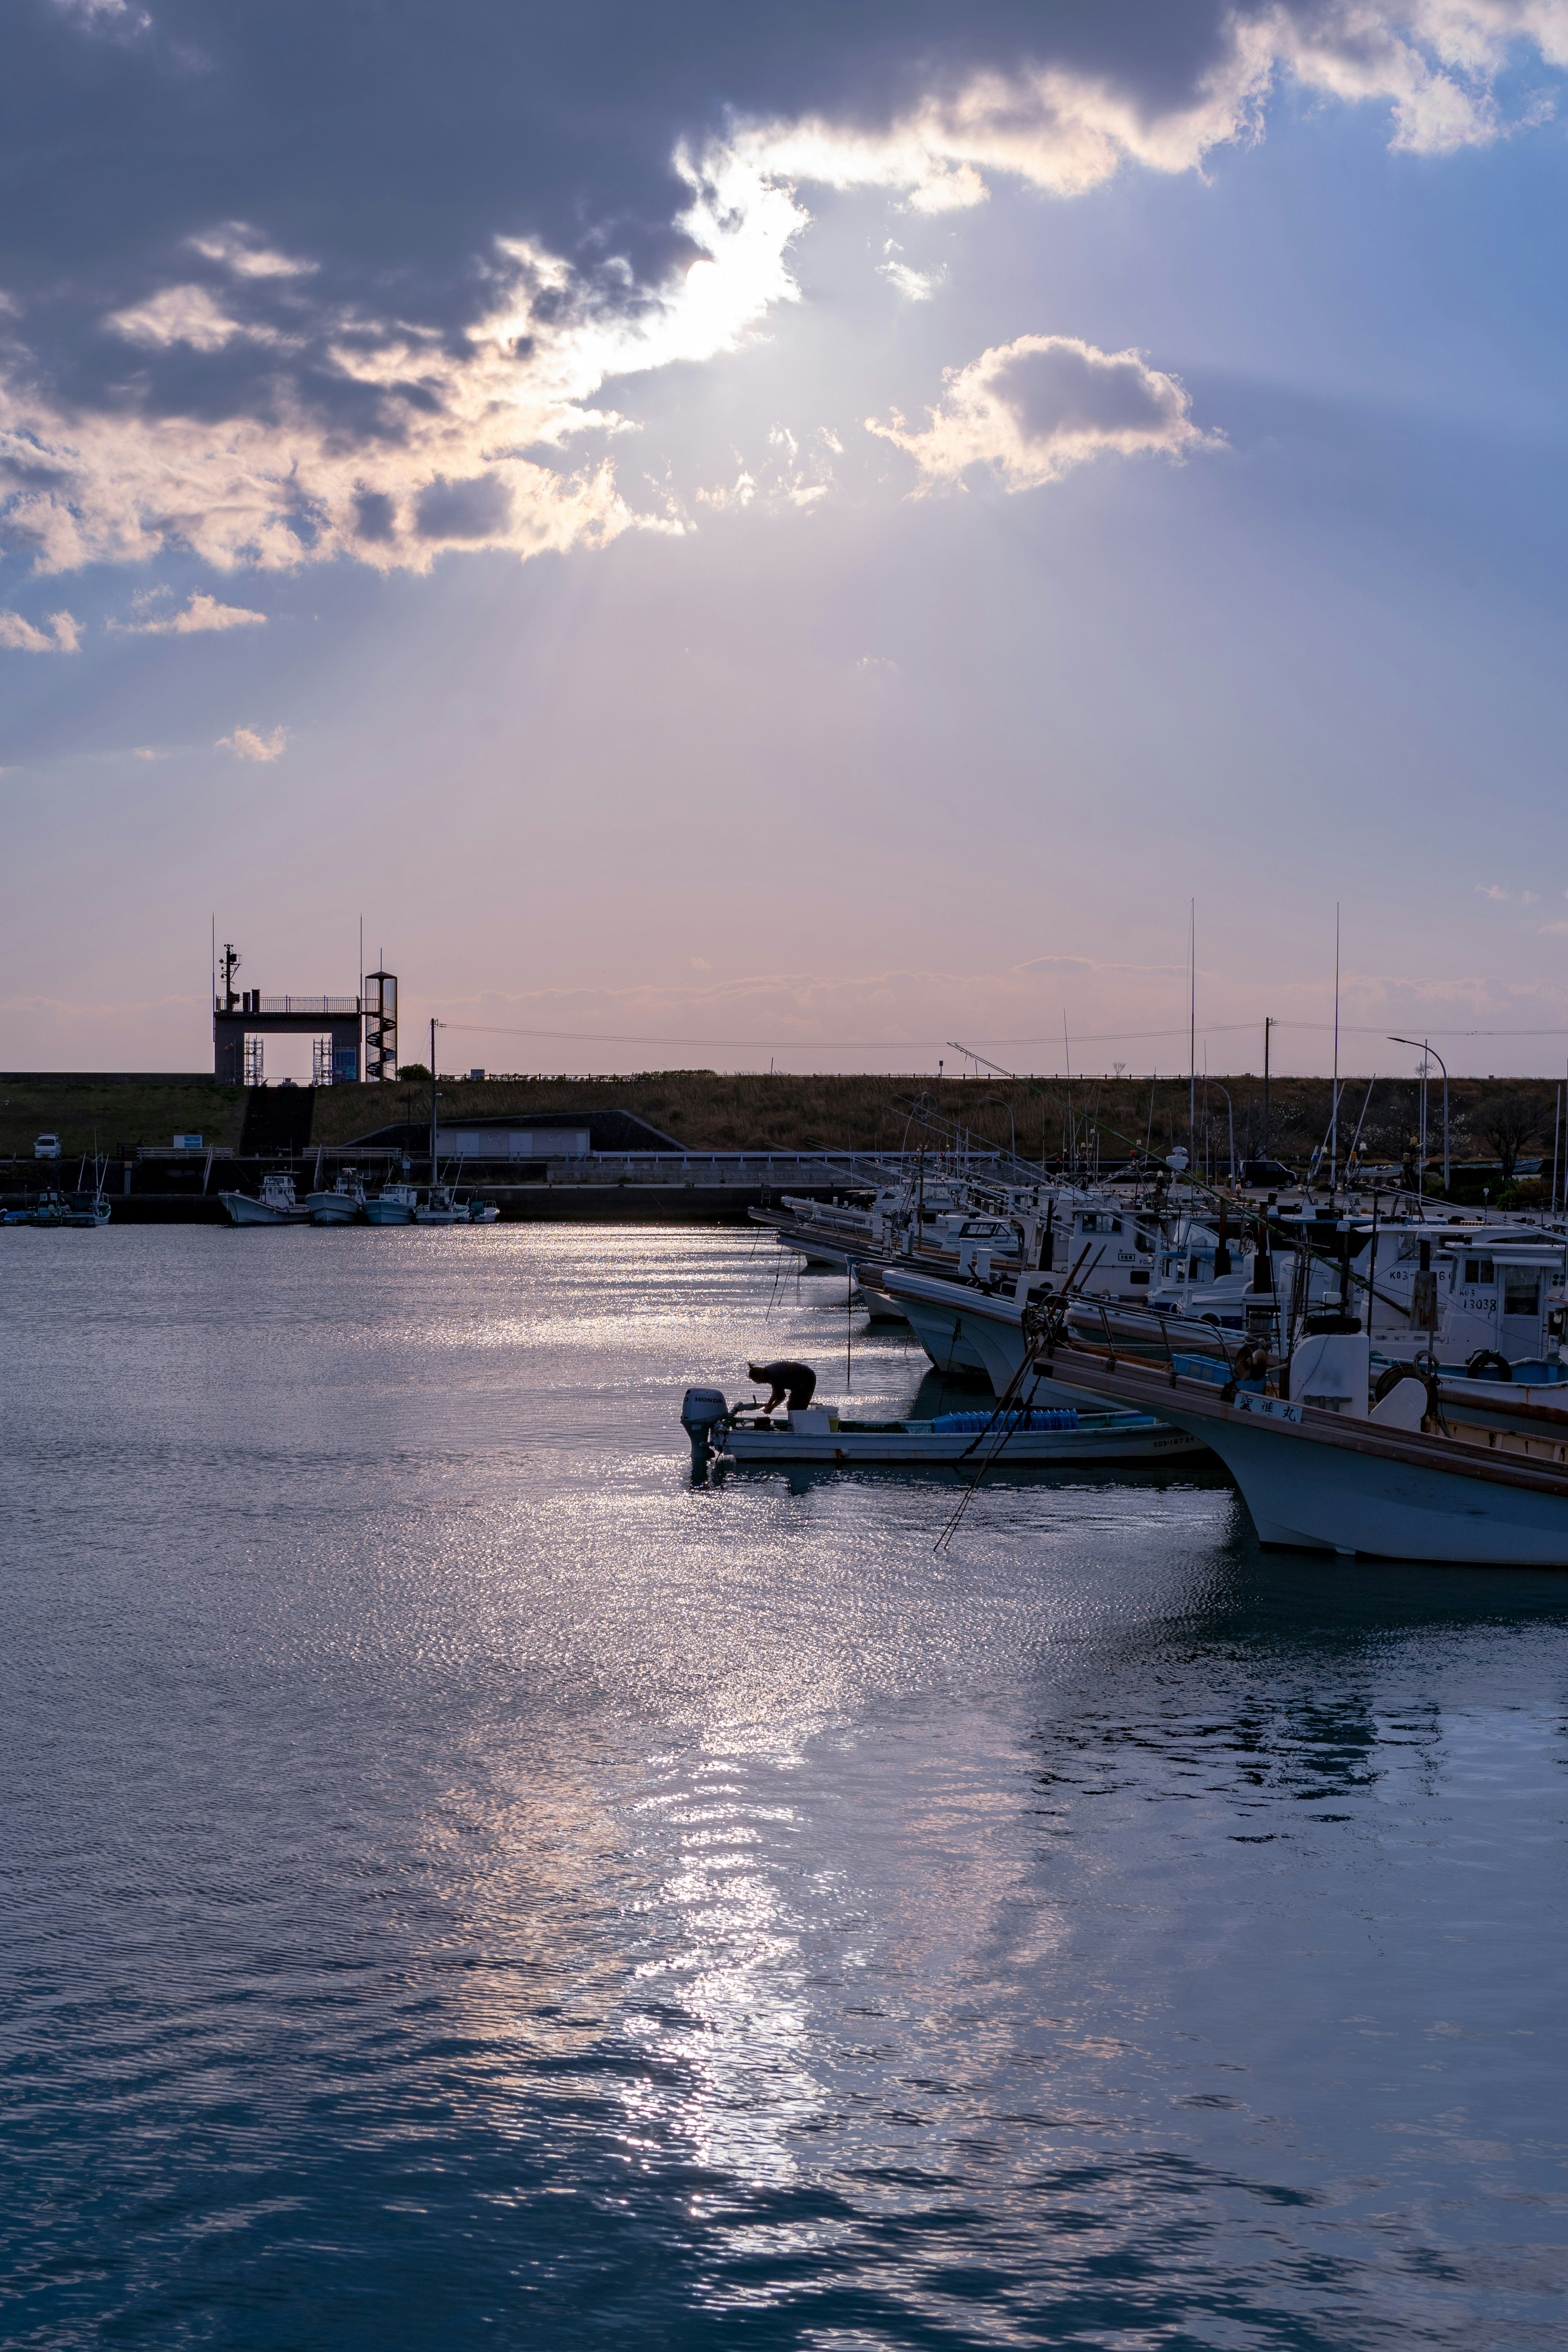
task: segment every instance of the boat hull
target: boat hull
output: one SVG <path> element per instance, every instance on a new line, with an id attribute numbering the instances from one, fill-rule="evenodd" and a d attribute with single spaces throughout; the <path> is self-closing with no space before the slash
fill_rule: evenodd
<path id="1" fill-rule="evenodd" d="M 943 1465 L 974 1471 L 980 1468 L 1146 1466 L 1187 1460 L 1205 1452 L 1204 1444 L 1146 1415 L 1114 1416 L 1112 1425 L 1062 1432 L 1014 1432 L 998 1446 L 998 1434 L 938 1432 L 918 1423 L 887 1430 L 838 1429 L 823 1432 L 736 1427 L 724 1433 L 720 1458 L 742 1465 L 820 1462 L 846 1466 Z"/>
<path id="2" fill-rule="evenodd" d="M 259 1225 L 277 1226 L 297 1224 L 310 1222 L 310 1211 L 301 1205 L 289 1210 L 274 1207 L 253 1197 L 226 1191 L 218 1196 L 232 1223 L 243 1226 Z"/>
<path id="3" fill-rule="evenodd" d="M 1568 1568 L 1568 1475 L 1453 1440 L 1381 1430 L 1370 1420 L 1340 1421 L 1336 1415 L 1270 1399 L 1193 1394 L 1191 1382 L 1168 1387 L 1142 1369 L 1092 1367 L 1063 1349 L 1056 1364 L 1102 1401 L 1146 1411 L 1208 1444 L 1234 1477 L 1263 1544 L 1276 1547 L 1450 1565 Z"/>
<path id="4" fill-rule="evenodd" d="M 990 1381 L 985 1360 L 963 1327 L 963 1316 L 945 1307 L 907 1297 L 901 1299 L 906 1318 L 936 1370 L 946 1375 L 960 1373 Z"/>
<path id="5" fill-rule="evenodd" d="M 1470 1565 L 1568 1567 L 1568 1504 L 1556 1497 L 1486 1486 L 1437 1470 L 1336 1451 L 1332 1483 L 1303 1464 L 1300 1450 L 1274 1430 L 1201 1424 L 1208 1443 L 1235 1477 L 1263 1544 L 1283 1548 L 1331 1550 L 1341 1554 Z M 1173 1417 L 1173 1426 L 1194 1427 Z"/>
<path id="6" fill-rule="evenodd" d="M 947 1370 L 946 1361 L 933 1353 L 932 1340 L 944 1343 L 950 1331 L 956 1328 L 959 1344 L 982 1370 L 997 1399 L 1012 1393 L 1029 1352 L 1020 1307 L 1012 1297 L 974 1292 L 950 1306 L 942 1299 L 938 1278 L 891 1266 L 883 1269 L 883 1278 L 940 1370 Z M 1097 1401 L 1043 1373 L 1027 1390 L 1032 1405 L 1092 1408 Z M 929 1340 L 920 1328 L 920 1318 L 927 1318 L 932 1337 Z M 965 1367 L 965 1355 L 955 1353 L 956 1365 Z"/>

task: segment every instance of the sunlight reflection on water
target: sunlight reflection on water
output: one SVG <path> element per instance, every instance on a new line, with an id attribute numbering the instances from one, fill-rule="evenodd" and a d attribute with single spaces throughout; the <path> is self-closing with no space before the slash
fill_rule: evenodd
<path id="1" fill-rule="evenodd" d="M 11 2336 L 20 2345 L 422 2346 L 435 2342 L 824 2345 L 1528 2346 L 1555 2341 L 1567 2205 L 1558 2100 L 1568 1591 L 1555 1579 L 1261 1557 L 1223 1478 L 1008 1478 L 982 1490 L 950 1554 L 931 1554 L 957 1489 L 948 1475 L 752 1474 L 694 1491 L 676 1412 L 689 1381 L 735 1389 L 749 1353 L 804 1353 L 839 1393 L 846 1315 L 839 1286 L 785 1280 L 750 1234 L 551 1229 L 447 1232 L 12 1234 L 5 1249 L 5 1911 Z M 855 1329 L 857 1402 L 907 1406 L 926 1368 L 905 1340 Z"/>

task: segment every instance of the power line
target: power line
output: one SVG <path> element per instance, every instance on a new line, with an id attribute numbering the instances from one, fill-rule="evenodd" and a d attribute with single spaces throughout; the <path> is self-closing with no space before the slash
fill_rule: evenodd
<path id="1" fill-rule="evenodd" d="M 904 1038 L 838 1039 L 821 1037 L 710 1037 L 693 1033 L 655 1034 L 505 1026 L 452 1020 L 445 1025 L 462 1034 L 522 1037 L 553 1041 L 651 1045 L 696 1045 L 754 1050 L 810 1051 L 874 1050 L 886 1053 L 935 1048 L 950 1041 Z M 1468 1029 L 1423 1023 L 1427 1035 L 1493 1039 L 1568 1036 L 1568 1024 L 1519 1029 Z M 1082 1034 L 1081 1044 L 1160 1041 L 1188 1036 L 1187 1025 L 1142 1032 L 1128 1029 Z M 1000 1047 L 1038 1045 L 1053 1041 L 1046 1032 L 1026 1036 L 983 1036 L 979 1042 Z M 1323 1034 L 1331 1034 L 1333 1023 L 1277 1018 L 1274 1026 Z M 1256 1021 L 1205 1024 L 1205 1035 L 1251 1032 L 1258 1026 Z M 1386 1035 L 1385 1024 L 1341 1024 L 1342 1033 Z"/>

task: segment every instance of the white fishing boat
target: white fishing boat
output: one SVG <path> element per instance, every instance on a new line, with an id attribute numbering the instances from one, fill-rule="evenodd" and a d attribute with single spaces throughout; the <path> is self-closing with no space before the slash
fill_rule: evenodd
<path id="1" fill-rule="evenodd" d="M 489 1224 L 500 1221 L 500 1211 L 498 1204 L 481 1200 L 476 1196 L 469 1199 L 468 1205 L 468 1216 L 470 1223 L 478 1224 Z"/>
<path id="2" fill-rule="evenodd" d="M 450 1226 L 469 1222 L 468 1210 L 456 1203 L 451 1186 L 434 1184 L 427 1188 L 426 1199 L 415 1210 L 415 1221 L 421 1225 Z"/>
<path id="3" fill-rule="evenodd" d="M 956 1373 L 978 1374 L 987 1380 L 997 1398 L 1006 1393 L 1024 1362 L 1027 1349 L 1023 1317 L 1029 1299 L 1053 1287 L 1050 1276 L 1024 1276 L 991 1288 L 976 1281 L 963 1282 L 901 1263 L 875 1268 L 875 1278 L 903 1313 L 936 1369 L 950 1377 Z M 1048 1402 L 1072 1403 L 1076 1399 L 1053 1397 Z"/>
<path id="4" fill-rule="evenodd" d="M 285 1172 L 273 1171 L 264 1174 L 258 1197 L 234 1191 L 222 1192 L 218 1197 L 232 1223 L 237 1225 L 285 1225 L 310 1222 L 311 1213 L 309 1206 L 297 1202 L 293 1178 Z"/>
<path id="5" fill-rule="evenodd" d="M 363 1222 L 367 1204 L 363 1181 L 354 1170 L 342 1170 L 331 1190 L 312 1192 L 306 1197 L 309 1213 L 314 1223 L 325 1225 Z"/>
<path id="6" fill-rule="evenodd" d="M 418 1201 L 417 1188 L 405 1182 L 390 1182 L 384 1185 L 379 1193 L 365 1201 L 365 1217 L 371 1223 L 379 1225 L 407 1224 L 415 1222 Z"/>
<path id="7" fill-rule="evenodd" d="M 697 1464 L 712 1459 L 748 1466 L 812 1463 L 853 1466 L 943 1465 L 963 1470 L 1165 1465 L 1200 1454 L 1204 1444 L 1148 1414 L 1100 1408 L 955 1412 L 928 1420 L 858 1421 L 816 1403 L 775 1420 L 729 1405 L 720 1391 L 689 1390 L 680 1412 Z"/>
<path id="8" fill-rule="evenodd" d="M 1173 1362 L 1169 1369 L 1051 1336 L 1039 1359 L 1042 1369 L 1107 1404 L 1151 1414 L 1208 1444 L 1231 1470 L 1264 1545 L 1425 1562 L 1522 1567 L 1568 1567 L 1568 1418 L 1531 1404 L 1509 1415 L 1503 1384 L 1475 1383 L 1478 1411 L 1492 1417 L 1493 1426 L 1452 1418 L 1426 1380 L 1404 1372 L 1373 1401 L 1369 1341 L 1355 1318 L 1323 1318 L 1305 1332 L 1274 1381 L 1215 1379 L 1212 1368 Z"/>

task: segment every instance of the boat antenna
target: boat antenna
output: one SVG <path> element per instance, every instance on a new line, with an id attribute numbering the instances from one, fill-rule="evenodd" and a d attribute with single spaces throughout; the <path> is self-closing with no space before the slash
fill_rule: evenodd
<path id="1" fill-rule="evenodd" d="M 436 1062 L 436 1031 L 444 1024 L 433 1016 L 430 1022 L 430 1070 L 431 1101 L 430 1131 L 431 1182 L 433 1186 L 438 1181 L 437 1146 L 438 1096 L 437 1087 Z"/>
<path id="2" fill-rule="evenodd" d="M 1375 1072 L 1369 1082 L 1367 1092 L 1347 1157 L 1347 1192 L 1349 1187 L 1351 1172 L 1363 1127 L 1376 1080 Z"/>

